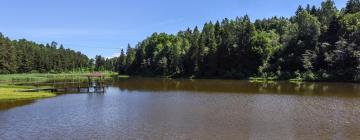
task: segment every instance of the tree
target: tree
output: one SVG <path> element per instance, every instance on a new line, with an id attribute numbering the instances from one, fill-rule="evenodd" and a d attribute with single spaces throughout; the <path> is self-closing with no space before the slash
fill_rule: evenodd
<path id="1" fill-rule="evenodd" d="M 0 69 L 0 73 L 2 74 L 6 74 L 15 73 L 16 71 L 16 63 L 15 50 L 13 46 L 9 43 L 11 41 L 7 38 L 6 38 L 0 33 Z"/>
<path id="2" fill-rule="evenodd" d="M 203 30 L 200 36 L 199 43 L 199 71 L 201 72 L 200 75 L 204 76 L 208 76 L 215 75 L 217 70 L 217 58 L 216 54 L 217 48 L 217 42 L 215 34 L 215 29 L 214 25 L 210 22 L 211 23 L 206 23 L 203 28 Z"/>
<path id="3" fill-rule="evenodd" d="M 189 28 L 174 35 L 162 33 L 155 33 L 141 42 L 134 48 L 129 47 L 126 56 L 126 72 L 130 74 L 134 74 L 154 76 L 158 75 L 175 76 L 219 77 L 234 78 L 247 78 L 251 76 L 279 76 L 279 78 L 292 78 L 297 77 L 309 80 L 314 80 L 320 78 L 328 80 L 341 79 L 349 79 L 353 80 L 360 79 L 359 53 L 360 35 L 359 27 L 360 15 L 356 12 L 358 0 L 349 0 L 345 12 L 340 14 L 335 5 L 333 0 L 326 0 L 321 3 L 321 7 L 308 5 L 304 9 L 301 5 L 296 11 L 296 15 L 290 18 L 278 17 L 272 17 L 267 19 L 257 20 L 252 23 L 249 16 L 238 17 L 233 20 L 224 18 L 221 22 L 218 21 L 214 24 L 210 22 L 205 23 L 201 31 L 197 26 L 192 30 Z"/>
<path id="4" fill-rule="evenodd" d="M 97 55 L 95 58 L 95 69 L 96 71 L 100 71 L 105 70 L 105 65 L 106 61 L 105 58 L 100 55 Z"/>
<path id="5" fill-rule="evenodd" d="M 266 71 L 270 68 L 269 63 L 270 58 L 281 46 L 279 42 L 279 37 L 280 36 L 273 31 L 268 32 L 262 31 L 257 33 L 252 37 L 251 42 L 251 52 L 253 67 L 255 67 L 251 69 L 255 69 L 258 70 L 254 73 L 263 76 L 268 76 Z"/>
<path id="6" fill-rule="evenodd" d="M 360 11 L 359 0 L 349 0 L 345 9 L 340 12 L 336 7 L 333 0 L 324 0 L 319 7 L 313 5 L 299 6 L 296 11 L 296 15 L 289 18 L 281 17 L 274 17 L 252 21 L 248 15 L 231 19 L 226 18 L 214 24 L 210 21 L 205 23 L 202 29 L 197 27 L 180 31 L 176 34 L 154 33 L 133 47 L 128 44 L 127 51 L 121 50 L 120 55 L 114 58 L 105 58 L 99 55 L 90 60 L 86 55 L 66 48 L 62 45 L 55 42 L 47 44 L 38 44 L 24 39 L 18 40 L 11 40 L 0 34 L 0 73 L 55 72 L 63 72 L 83 69 L 85 67 L 99 71 L 104 70 L 116 71 L 122 74 L 153 76 L 194 77 L 248 78 L 252 76 L 273 77 L 288 79 L 296 77 L 308 80 L 360 80 Z"/>
<path id="7" fill-rule="evenodd" d="M 360 12 L 360 0 L 349 0 L 346 5 L 345 10 L 345 14 L 351 14 L 355 13 Z"/>
<path id="8" fill-rule="evenodd" d="M 322 31 L 326 31 L 328 29 L 329 25 L 334 19 L 335 18 L 337 18 L 338 11 L 333 0 L 326 0 L 321 3 L 321 7 L 319 11 L 318 19 L 321 23 L 322 27 Z"/>
<path id="9" fill-rule="evenodd" d="M 183 43 L 187 43 L 183 41 L 183 38 L 177 37 L 172 44 L 172 48 L 171 46 L 167 46 L 171 48 L 169 48 L 168 60 L 169 64 L 168 63 L 169 70 L 168 74 L 173 75 L 177 75 L 181 74 L 183 70 L 182 60 L 182 55 L 184 55 L 188 45 L 183 45 Z"/>
<path id="10" fill-rule="evenodd" d="M 248 15 L 244 15 L 246 16 L 235 19 L 234 23 L 235 31 L 235 38 L 234 43 L 231 48 L 231 55 L 236 59 L 238 59 L 232 64 L 235 64 L 231 67 L 235 68 L 234 71 L 235 71 L 234 76 L 238 78 L 242 78 L 250 76 L 256 73 L 256 68 L 253 67 L 253 63 L 251 61 L 252 56 L 250 55 L 251 47 L 251 38 L 255 35 L 256 31 L 255 27 L 253 23 L 251 23 L 250 18 Z"/>
<path id="11" fill-rule="evenodd" d="M 307 12 L 300 12 L 295 18 L 296 23 L 298 27 L 297 39 L 300 40 L 304 41 L 306 47 L 309 48 L 314 48 L 314 47 L 316 44 L 320 35 L 320 23 L 317 19 L 317 18 L 311 15 Z"/>
<path id="12" fill-rule="evenodd" d="M 313 52 L 317 46 L 320 34 L 320 23 L 317 18 L 309 14 L 306 10 L 298 13 L 299 14 L 292 18 L 294 19 L 294 23 L 288 26 L 287 30 L 284 36 L 284 48 L 281 48 L 277 54 L 276 52 L 272 58 L 271 62 L 274 66 L 271 67 L 272 71 L 282 71 L 277 73 L 282 73 L 280 76 L 284 78 L 292 78 L 296 77 L 295 72 L 304 72 L 308 71 L 302 60 L 304 59 L 303 56 L 305 53 L 310 51 Z"/>
<path id="13" fill-rule="evenodd" d="M 337 17 L 333 17 L 328 26 L 328 27 L 325 32 L 321 34 L 320 41 L 322 42 L 326 42 L 332 44 L 330 45 L 335 45 L 335 41 L 336 43 L 340 38 L 340 33 L 341 33 L 340 31 L 341 27 L 339 19 Z"/>
<path id="14" fill-rule="evenodd" d="M 307 80 L 315 80 L 315 77 L 312 71 L 313 71 L 314 67 L 314 63 L 316 56 L 315 52 L 310 50 L 306 50 L 304 54 L 302 54 L 302 59 L 301 59 L 303 67 L 303 68 L 305 71 L 303 75 L 302 74 L 302 78 L 306 79 Z"/>
<path id="15" fill-rule="evenodd" d="M 54 42 L 50 44 L 38 44 L 34 42 L 24 39 L 16 40 L 12 40 L 6 37 L 0 33 L 0 74 L 15 73 L 19 73 L 42 72 L 42 73 L 49 72 L 61 72 L 75 70 L 80 70 L 83 68 L 88 66 L 88 57 L 82 53 L 73 51 L 74 50 L 66 49 L 61 44 L 59 48 L 57 48 L 58 43 Z"/>
<path id="16" fill-rule="evenodd" d="M 128 73 L 129 73 L 129 72 L 131 69 L 131 67 L 134 61 L 136 53 L 136 50 L 131 47 L 129 43 L 128 45 L 126 55 L 126 71 L 124 72 Z"/>
<path id="17" fill-rule="evenodd" d="M 95 61 L 92 57 L 88 62 L 88 67 L 92 70 L 96 69 L 95 68 Z"/>
<path id="18" fill-rule="evenodd" d="M 360 44 L 360 12 L 353 14 L 348 14 L 343 17 L 340 22 L 341 26 L 341 31 L 342 37 L 347 39 L 350 41 L 348 42 L 353 42 L 357 44 Z"/>
<path id="19" fill-rule="evenodd" d="M 116 66 L 118 68 L 115 70 L 122 74 L 124 74 L 126 70 L 126 56 L 122 48 L 121 51 L 119 58 L 118 56 L 118 58 Z"/>
<path id="20" fill-rule="evenodd" d="M 188 52 L 185 57 L 184 63 L 185 71 L 185 75 L 193 75 L 198 73 L 199 71 L 199 46 L 198 42 L 200 37 L 200 32 L 198 28 L 199 27 L 195 27 L 193 31 L 189 37 L 190 45 L 191 45 Z"/>

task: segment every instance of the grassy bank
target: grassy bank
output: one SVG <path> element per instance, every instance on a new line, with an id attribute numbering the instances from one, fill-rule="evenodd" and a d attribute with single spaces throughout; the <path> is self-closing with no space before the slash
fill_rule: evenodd
<path id="1" fill-rule="evenodd" d="M 0 75 L 0 102 L 2 101 L 15 100 L 22 100 L 35 99 L 46 98 L 56 96 L 56 94 L 54 93 L 49 92 L 45 91 L 33 92 L 20 92 L 20 91 L 29 89 L 33 89 L 35 87 L 29 86 L 20 86 L 15 84 L 42 82 L 44 82 L 54 80 L 58 80 L 79 79 L 87 79 L 87 75 L 91 73 L 89 72 L 75 72 L 74 73 L 70 73 L 48 74 L 41 74 L 37 73 L 33 74 L 12 74 Z M 107 77 L 111 77 L 117 73 L 111 72 L 100 72 L 102 73 Z"/>
<path id="2" fill-rule="evenodd" d="M 4 83 L 19 82 L 43 82 L 51 80 L 55 80 L 74 79 L 84 79 L 88 78 L 85 76 L 91 73 L 89 72 L 75 72 L 73 73 L 65 73 L 51 74 L 43 73 L 25 74 L 10 74 L 0 75 L 0 82 Z M 117 74 L 113 72 L 100 72 L 104 74 L 105 74 L 106 77 L 110 77 Z"/>
<path id="3" fill-rule="evenodd" d="M 1 101 L 18 100 L 24 100 L 35 99 L 46 98 L 56 96 L 56 94 L 54 93 L 42 91 L 36 92 L 20 92 L 21 90 L 32 89 L 32 87 L 30 86 L 17 86 L 13 85 L 1 84 L 0 87 L 0 103 Z"/>

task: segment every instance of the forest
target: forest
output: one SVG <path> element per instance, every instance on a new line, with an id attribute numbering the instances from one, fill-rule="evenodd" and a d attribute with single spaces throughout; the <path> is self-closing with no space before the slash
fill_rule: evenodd
<path id="1" fill-rule="evenodd" d="M 89 58 L 85 55 L 79 52 L 74 51 L 69 49 L 64 49 L 64 46 L 60 45 L 60 47 L 55 41 L 50 44 L 42 45 L 44 44 L 38 44 L 24 39 L 16 40 L 12 40 L 0 33 L 0 74 L 26 73 L 55 73 L 66 72 L 75 70 L 80 71 L 89 67 Z"/>
<path id="2" fill-rule="evenodd" d="M 96 61 L 108 69 L 116 70 L 121 74 L 148 76 L 184 77 L 205 78 L 222 78 L 245 79 L 252 77 L 259 77 L 275 79 L 287 79 L 298 78 L 306 80 L 315 80 L 360 81 L 360 0 L 349 0 L 345 8 L 339 9 L 336 7 L 333 0 L 327 0 L 322 2 L 320 7 L 310 5 L 304 6 L 299 6 L 293 17 L 273 17 L 265 19 L 259 19 L 252 21 L 248 15 L 242 16 L 235 19 L 224 19 L 220 21 L 205 23 L 201 30 L 197 27 L 179 32 L 175 35 L 163 33 L 155 33 L 139 43 L 133 48 L 129 45 L 126 52 L 122 50 L 119 57 L 107 60 L 98 56 Z"/>
<path id="3" fill-rule="evenodd" d="M 93 60 L 78 52 L 66 49 L 54 42 L 50 44 L 43 45 L 24 40 L 12 40 L 0 35 L 0 74 L 12 73 L 45 72 L 60 72 L 73 70 L 88 69 L 99 71 L 106 70 L 116 71 L 120 74 L 143 76 L 156 76 L 196 78 L 218 78 L 247 79 L 251 77 L 260 77 L 268 79 L 301 79 L 311 81 L 315 80 L 360 81 L 360 0 L 349 0 L 344 8 L 338 9 L 333 0 L 327 0 L 322 2 L 319 7 L 310 5 L 304 6 L 299 6 L 292 17 L 274 17 L 253 20 L 247 15 L 233 19 L 226 18 L 221 21 L 207 22 L 201 28 L 197 27 L 180 31 L 176 34 L 154 33 L 150 36 L 133 47 L 128 45 L 127 50 L 122 50 L 119 57 L 108 59 L 98 55 Z"/>

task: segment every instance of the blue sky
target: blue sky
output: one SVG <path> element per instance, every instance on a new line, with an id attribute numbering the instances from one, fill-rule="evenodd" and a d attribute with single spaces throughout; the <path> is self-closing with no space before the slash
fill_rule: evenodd
<path id="1" fill-rule="evenodd" d="M 121 48 L 126 48 L 128 42 L 133 46 L 154 32 L 158 32 L 175 33 L 188 27 L 200 26 L 204 23 L 211 20 L 213 21 L 225 18 L 233 18 L 247 14 L 253 19 L 264 18 L 275 16 L 283 16 L 287 17 L 293 15 L 298 5 L 304 5 L 309 4 L 320 5 L 322 0 L 2 0 L 0 7 L 0 32 L 13 39 L 18 39 L 25 38 L 40 43 L 47 43 L 53 41 L 63 44 L 66 48 L 70 48 L 82 52 L 92 58 L 97 54 L 109 57 L 117 55 Z M 337 7 L 341 8 L 345 6 L 346 0 L 335 0 Z"/>

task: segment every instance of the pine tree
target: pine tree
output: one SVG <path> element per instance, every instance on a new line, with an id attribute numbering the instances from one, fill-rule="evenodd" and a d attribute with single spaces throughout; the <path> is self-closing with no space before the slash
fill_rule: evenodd
<path id="1" fill-rule="evenodd" d="M 350 14 L 360 12 L 360 0 L 349 0 L 346 5 L 345 12 L 345 14 Z"/>
<path id="2" fill-rule="evenodd" d="M 126 70 L 126 56 L 122 48 L 121 51 L 119 58 L 118 56 L 118 58 L 116 68 L 117 66 L 117 70 L 120 74 L 124 74 Z"/>

